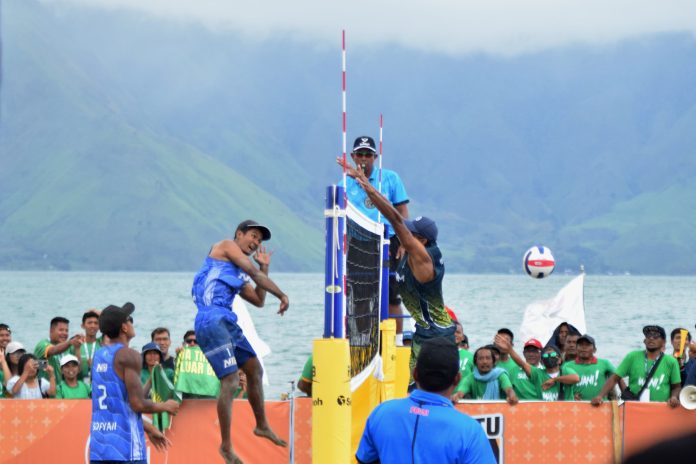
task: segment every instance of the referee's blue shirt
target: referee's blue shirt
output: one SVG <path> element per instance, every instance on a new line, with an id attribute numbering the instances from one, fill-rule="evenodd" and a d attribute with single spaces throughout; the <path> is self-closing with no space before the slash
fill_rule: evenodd
<path id="1" fill-rule="evenodd" d="M 437 394 L 415 389 L 408 398 L 387 401 L 381 404 L 370 414 L 356 454 L 357 460 L 362 463 L 439 464 L 452 463 L 495 464 L 496 460 L 488 440 L 480 424 L 470 417 L 456 410 L 449 399 Z"/>

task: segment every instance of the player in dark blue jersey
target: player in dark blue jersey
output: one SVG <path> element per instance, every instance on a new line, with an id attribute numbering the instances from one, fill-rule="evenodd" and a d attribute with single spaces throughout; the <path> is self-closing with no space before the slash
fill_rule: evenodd
<path id="1" fill-rule="evenodd" d="M 247 395 L 256 419 L 255 435 L 268 439 L 278 446 L 287 446 L 286 442 L 278 437 L 269 426 L 265 413 L 262 380 L 263 370 L 255 352 L 247 340 L 237 322 L 237 316 L 232 310 L 233 299 L 238 295 L 258 308 L 264 305 L 267 290 L 281 301 L 278 313 L 282 316 L 289 306 L 289 299 L 268 276 L 271 254 L 260 244 L 271 237 L 270 230 L 256 221 L 246 220 L 237 226 L 234 240 L 224 240 L 213 245 L 201 268 L 193 279 L 192 296 L 198 310 L 195 321 L 195 330 L 198 343 L 221 382 L 217 411 L 220 425 L 221 441 L 220 453 L 227 463 L 240 463 L 239 458 L 234 454 L 231 439 L 231 411 L 234 393 L 239 383 L 238 369 L 243 370 L 247 378 Z M 258 268 L 251 261 L 252 254 Z M 255 288 L 250 281 L 256 282 Z"/>
<path id="2" fill-rule="evenodd" d="M 143 423 L 141 413 L 152 413 L 167 412 L 175 415 L 179 408 L 179 403 L 171 399 L 161 404 L 145 399 L 140 379 L 141 365 L 141 355 L 136 351 L 128 347 L 129 342 L 135 335 L 132 316 L 134 309 L 133 303 L 127 303 L 122 307 L 111 305 L 103 310 L 99 319 L 100 331 L 110 338 L 110 342 L 95 353 L 92 366 L 92 416 L 90 436 L 90 460 L 91 464 L 104 463 L 126 463 L 143 464 L 147 462 L 144 433 L 148 434 L 151 443 L 158 449 L 166 449 L 170 444 L 167 438 L 150 423 Z"/>

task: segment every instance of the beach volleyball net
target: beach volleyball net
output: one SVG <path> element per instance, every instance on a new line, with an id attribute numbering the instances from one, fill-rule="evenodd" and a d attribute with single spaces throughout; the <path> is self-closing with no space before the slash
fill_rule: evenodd
<path id="1" fill-rule="evenodd" d="M 374 363 L 379 353 L 380 337 L 380 316 L 382 285 L 389 285 L 382 281 L 382 254 L 384 226 L 367 218 L 349 203 L 346 209 L 346 254 L 345 277 L 345 295 L 346 335 L 349 341 L 350 351 L 351 377 L 361 383 L 361 373 L 368 375 L 374 368 Z"/>

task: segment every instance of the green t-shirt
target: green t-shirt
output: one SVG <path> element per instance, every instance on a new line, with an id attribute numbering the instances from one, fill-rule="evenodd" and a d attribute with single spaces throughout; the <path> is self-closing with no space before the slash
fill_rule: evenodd
<path id="1" fill-rule="evenodd" d="M 90 372 L 89 359 L 93 358 L 97 350 L 99 350 L 102 346 L 102 337 L 95 339 L 95 342 L 87 343 L 89 342 L 82 343 L 80 348 L 81 358 L 81 364 L 80 368 L 79 379 L 90 378 Z"/>
<path id="2" fill-rule="evenodd" d="M 663 358 L 649 383 L 649 389 L 650 401 L 661 402 L 667 401 L 670 397 L 672 384 L 681 384 L 681 379 L 679 365 L 677 360 L 672 356 L 663 353 Z M 628 376 L 628 382 L 629 388 L 634 394 L 638 393 L 655 361 L 647 359 L 645 351 L 641 350 L 631 352 L 622 360 L 615 373 L 622 378 Z"/>
<path id="3" fill-rule="evenodd" d="M 58 382 L 62 380 L 62 376 L 60 366 L 60 361 L 63 356 L 70 354 L 75 355 L 75 349 L 71 344 L 68 349 L 61 353 L 48 357 L 48 363 L 53 367 L 56 377 L 56 381 Z M 44 339 L 38 342 L 34 350 L 34 354 L 38 360 L 47 359 L 46 354 L 49 347 L 53 345 L 49 339 Z M 39 376 L 48 380 L 48 376 L 46 372 L 42 370 Z"/>
<path id="4" fill-rule="evenodd" d="M 580 399 L 585 400 L 590 400 L 599 394 L 607 380 L 615 371 L 614 366 L 607 360 L 598 358 L 596 363 L 592 364 L 578 364 L 574 361 L 569 362 L 564 365 L 574 370 L 580 376 L 580 381 L 575 386 L 575 392 L 580 394 Z"/>
<path id="5" fill-rule="evenodd" d="M 91 397 L 91 387 L 78 379 L 77 385 L 75 387 L 71 387 L 63 381 L 60 382 L 56 388 L 56 399 L 86 399 Z"/>
<path id="6" fill-rule="evenodd" d="M 465 395 L 469 395 L 472 399 L 483 399 L 487 383 L 482 381 L 476 380 L 472 372 L 462 379 L 456 388 L 454 392 L 460 392 Z M 503 399 L 507 398 L 505 390 L 512 387 L 509 377 L 507 372 L 503 372 L 498 378 L 500 397 Z"/>
<path id="7" fill-rule="evenodd" d="M 469 351 L 465 349 L 461 348 L 457 351 L 459 351 L 459 367 L 462 379 L 473 372 L 474 363 L 473 362 L 473 354 Z"/>
<path id="8" fill-rule="evenodd" d="M 514 368 L 519 367 L 514 360 L 510 357 L 505 361 L 500 360 L 496 363 L 496 367 L 498 367 L 502 368 L 510 375 Z"/>
<path id="9" fill-rule="evenodd" d="M 545 369 L 538 368 L 534 366 L 531 366 L 531 380 L 532 382 L 541 394 L 541 399 L 545 401 L 558 401 L 561 383 L 557 382 L 548 390 L 543 390 L 542 385 L 545 381 L 551 378 Z M 574 400 L 574 385 L 563 384 L 564 400 Z M 559 376 L 578 374 L 573 369 L 562 363 Z"/>
<path id="10" fill-rule="evenodd" d="M 4 377 L 4 373 L 1 369 L 0 371 L 0 399 L 5 398 L 6 394 L 5 393 L 4 381 L 5 381 Z"/>
<path id="11" fill-rule="evenodd" d="M 532 382 L 531 378 L 527 376 L 525 371 L 519 366 L 515 366 L 510 373 L 510 378 L 514 389 L 517 395 L 520 400 L 542 400 L 540 387 L 536 383 Z"/>
<path id="12" fill-rule="evenodd" d="M 300 380 L 304 380 L 306 382 L 311 383 L 313 379 L 312 370 L 313 360 L 313 356 L 314 355 L 310 354 L 303 368 L 301 375 Z"/>

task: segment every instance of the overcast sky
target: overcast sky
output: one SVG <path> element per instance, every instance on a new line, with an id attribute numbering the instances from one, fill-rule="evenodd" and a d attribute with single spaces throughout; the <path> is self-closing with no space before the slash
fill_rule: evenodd
<path id="1" fill-rule="evenodd" d="M 345 0 L 341 2 L 326 0 L 257 0 L 248 1 L 220 0 L 42 0 L 48 2 L 81 4 L 99 8 L 126 9 L 145 12 L 171 20 L 199 22 L 214 30 L 232 30 L 262 39 L 279 35 L 305 41 L 333 43 L 340 39 L 340 29 L 347 29 L 348 42 L 391 43 L 432 51 L 456 54 L 478 52 L 512 55 L 575 44 L 601 45 L 614 43 L 619 40 L 666 32 L 688 32 L 696 35 L 696 0 L 690 0 L 371 0 Z"/>

